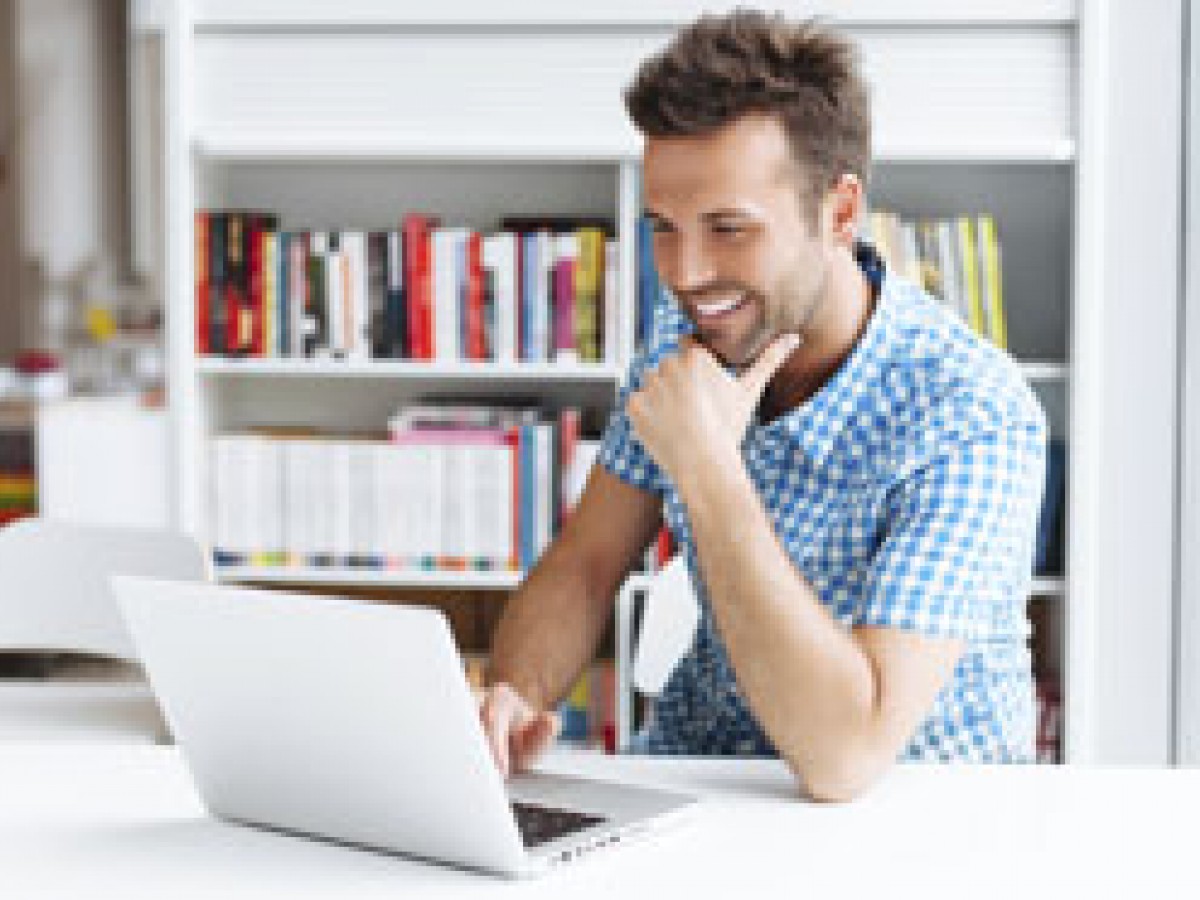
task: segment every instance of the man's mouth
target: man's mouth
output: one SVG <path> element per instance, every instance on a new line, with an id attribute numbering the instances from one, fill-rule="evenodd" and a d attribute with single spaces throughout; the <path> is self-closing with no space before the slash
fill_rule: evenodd
<path id="1" fill-rule="evenodd" d="M 717 298 L 709 302 L 694 304 L 693 309 L 694 315 L 697 322 L 706 322 L 719 320 L 734 313 L 744 306 L 746 302 L 745 297 L 738 295 L 733 296 Z"/>

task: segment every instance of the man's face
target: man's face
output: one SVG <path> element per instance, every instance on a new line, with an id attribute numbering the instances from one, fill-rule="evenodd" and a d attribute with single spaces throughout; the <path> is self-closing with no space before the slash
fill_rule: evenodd
<path id="1" fill-rule="evenodd" d="M 711 135 L 700 137 L 648 137 L 643 162 L 645 207 L 654 227 L 654 255 L 658 272 L 696 327 L 696 338 L 725 363 L 739 369 L 753 361 L 772 339 L 784 332 L 800 332 L 821 303 L 832 242 L 821 219 L 815 227 L 810 223 L 803 192 L 783 127 L 773 116 L 747 115 Z"/>

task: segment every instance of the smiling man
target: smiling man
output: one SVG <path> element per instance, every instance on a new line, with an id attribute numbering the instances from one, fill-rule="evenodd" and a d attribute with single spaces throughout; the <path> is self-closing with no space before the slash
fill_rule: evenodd
<path id="1" fill-rule="evenodd" d="M 843 800 L 860 794 L 897 760 L 1029 762 L 1034 757 L 1034 710 L 1026 611 L 1046 440 L 1044 415 L 1013 362 L 918 287 L 890 275 L 872 249 L 855 238 L 869 166 L 870 108 L 852 44 L 832 30 L 747 11 L 698 20 L 642 66 L 625 96 L 629 113 L 646 138 L 643 163 L 645 211 L 654 224 L 654 260 L 671 295 L 632 371 L 604 437 L 600 458 L 575 514 L 509 605 L 498 629 L 481 714 L 499 764 L 506 773 L 527 767 L 555 733 L 552 709 L 593 654 L 612 609 L 614 592 L 665 518 L 686 557 L 703 615 L 694 642 L 657 700 L 643 748 L 654 753 L 780 755 L 814 799 Z"/>

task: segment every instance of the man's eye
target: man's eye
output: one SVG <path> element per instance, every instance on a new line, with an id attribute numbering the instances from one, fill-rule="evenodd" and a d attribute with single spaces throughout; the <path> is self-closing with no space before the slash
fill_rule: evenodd
<path id="1" fill-rule="evenodd" d="M 731 224 L 720 224 L 713 226 L 713 231 L 718 234 L 729 236 L 741 235 L 745 232 L 745 228 L 739 225 Z"/>
<path id="2" fill-rule="evenodd" d="M 653 221 L 651 227 L 654 234 L 661 234 L 669 232 L 671 228 L 669 224 L 659 221 Z"/>

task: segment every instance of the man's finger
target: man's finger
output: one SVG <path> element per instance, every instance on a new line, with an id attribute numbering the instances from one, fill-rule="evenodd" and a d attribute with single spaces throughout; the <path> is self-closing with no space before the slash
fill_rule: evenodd
<path id="1" fill-rule="evenodd" d="M 490 690 L 485 697 L 480 710 L 485 727 L 485 732 L 496 763 L 502 774 L 507 776 L 509 769 L 509 745 L 516 711 L 511 699 L 505 694 Z"/>
<path id="2" fill-rule="evenodd" d="M 515 771 L 525 771 L 533 761 L 545 751 L 558 734 L 557 719 L 551 714 L 543 712 L 513 731 L 514 750 L 513 759 L 513 767 Z"/>
<path id="3" fill-rule="evenodd" d="M 756 398 L 761 397 L 772 377 L 801 342 L 800 336 L 794 333 L 786 333 L 777 337 L 739 377 L 740 382 L 750 388 Z"/>

